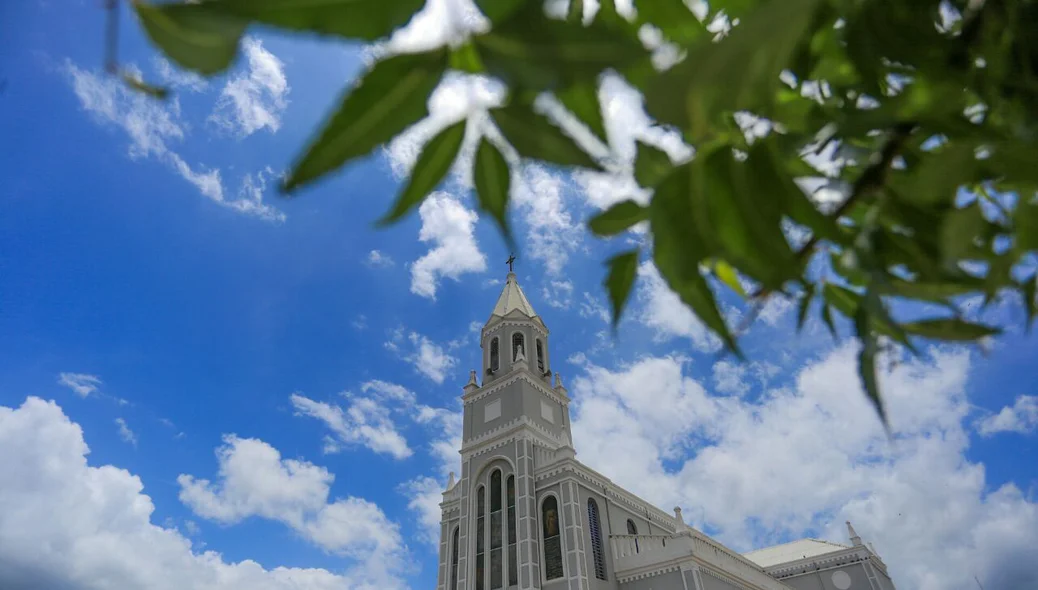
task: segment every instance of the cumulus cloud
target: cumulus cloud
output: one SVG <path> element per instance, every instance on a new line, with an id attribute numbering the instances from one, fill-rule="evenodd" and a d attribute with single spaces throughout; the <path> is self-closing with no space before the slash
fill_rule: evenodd
<path id="1" fill-rule="evenodd" d="M 564 197 L 565 182 L 561 176 L 550 174 L 543 166 L 529 164 L 523 167 L 513 191 L 513 204 L 521 215 L 527 228 L 527 234 L 524 246 L 531 259 L 539 261 L 548 274 L 556 276 L 560 274 L 568 261 L 570 254 L 579 247 L 584 230 L 566 208 Z"/>
<path id="2" fill-rule="evenodd" d="M 216 483 L 184 474 L 177 477 L 180 489 L 179 499 L 199 516 L 225 524 L 234 524 L 253 516 L 280 522 L 290 527 L 305 539 L 327 551 L 365 561 L 367 576 L 397 586 L 400 582 L 393 572 L 402 568 L 405 551 L 397 525 L 389 520 L 377 505 L 361 498 L 349 497 L 329 501 L 329 493 L 334 476 L 324 468 L 305 461 L 282 458 L 279 451 L 264 441 L 226 435 L 222 446 L 217 449 L 218 474 Z"/>
<path id="3" fill-rule="evenodd" d="M 568 280 L 548 280 L 543 289 L 542 294 L 545 301 L 549 306 L 559 309 L 567 309 L 571 305 L 574 288 L 574 284 Z"/>
<path id="4" fill-rule="evenodd" d="M 67 387 L 81 397 L 86 397 L 93 393 L 97 392 L 99 387 L 102 383 L 101 379 L 95 375 L 80 373 L 75 373 L 63 372 L 59 374 L 58 383 Z"/>
<path id="5" fill-rule="evenodd" d="M 969 436 L 964 424 L 969 408 L 964 391 L 970 360 L 966 354 L 932 351 L 928 359 L 908 359 L 880 375 L 895 438 L 889 443 L 856 378 L 856 350 L 848 343 L 800 370 L 792 387 L 765 391 L 759 396 L 711 397 L 701 383 L 689 376 L 685 358 L 645 358 L 619 371 L 588 365 L 584 376 L 572 381 L 575 442 L 585 462 L 659 506 L 682 505 L 694 525 L 713 529 L 723 541 L 742 551 L 806 535 L 843 539 L 842 521 L 851 520 L 861 535 L 875 544 L 899 585 L 923 590 L 972 589 L 974 574 L 988 587 L 1028 587 L 1038 583 L 1029 558 L 1038 539 L 1038 506 L 1011 483 L 992 489 L 985 483 L 983 466 L 966 459 Z"/>
<path id="6" fill-rule="evenodd" d="M 179 90 L 186 90 L 192 92 L 202 92 L 206 90 L 208 86 L 207 81 L 196 73 L 186 70 L 178 69 L 163 58 L 155 58 L 153 62 L 155 70 L 159 78 L 163 85 Z"/>
<path id="7" fill-rule="evenodd" d="M 193 552 L 192 543 L 174 528 L 155 525 L 151 520 L 155 508 L 139 477 L 112 465 L 91 466 L 87 460 L 88 449 L 80 427 L 68 419 L 57 405 L 31 396 L 19 408 L 0 407 L 0 471 L 5 474 L 0 500 L 0 582 L 2 588 L 60 588 L 64 590 L 94 590 L 102 588 L 137 588 L 145 590 L 172 590 L 182 588 L 284 590 L 303 588 L 318 590 L 373 587 L 404 588 L 401 580 L 383 575 L 372 577 L 363 556 L 341 575 L 323 569 L 276 567 L 268 570 L 250 559 L 229 563 L 217 551 Z"/>
<path id="8" fill-rule="evenodd" d="M 213 124 L 241 138 L 265 128 L 274 134 L 280 127 L 280 118 L 288 103 L 287 98 L 290 88 L 284 73 L 283 64 L 277 57 L 263 47 L 262 41 L 247 36 L 242 42 L 241 49 L 247 64 L 247 69 L 227 81 L 209 119 Z"/>
<path id="9" fill-rule="evenodd" d="M 418 209 L 422 224 L 418 240 L 433 243 L 433 248 L 411 265 L 411 292 L 434 300 L 441 276 L 458 280 L 463 273 L 486 271 L 486 258 L 480 250 L 474 234 L 475 224 L 478 218 L 477 214 L 464 206 L 458 199 L 446 193 L 438 192 L 428 196 Z"/>
<path id="10" fill-rule="evenodd" d="M 1006 432 L 1013 432 L 1023 434 L 1034 432 L 1038 427 L 1038 396 L 1019 395 L 1012 406 L 1006 406 L 998 413 L 985 418 L 977 422 L 977 431 L 983 436 L 991 436 L 997 433 Z"/>
<path id="11" fill-rule="evenodd" d="M 327 453 L 339 452 L 343 445 L 350 446 L 361 445 L 377 453 L 387 454 L 397 459 L 409 457 L 412 453 L 405 438 L 398 432 L 389 410 L 376 399 L 364 397 L 353 397 L 346 409 L 328 403 L 316 401 L 294 392 L 289 398 L 297 414 L 319 419 L 335 434 L 335 438 L 327 440 L 323 450 Z"/>
<path id="12" fill-rule="evenodd" d="M 393 331 L 390 340 L 385 343 L 385 347 L 413 365 L 416 371 L 438 384 L 442 384 L 446 377 L 448 371 L 454 368 L 457 364 L 457 359 L 446 351 L 444 347 L 434 342 L 427 337 L 416 332 L 411 332 L 405 337 L 403 328 Z"/>
<path id="13" fill-rule="evenodd" d="M 419 540 L 425 542 L 433 549 L 438 548 L 439 536 L 439 526 L 441 515 L 439 505 L 450 471 L 458 473 L 460 468 L 460 458 L 458 450 L 462 443 L 462 410 L 459 403 L 455 409 L 437 408 L 426 406 L 418 406 L 415 418 L 416 422 L 427 425 L 436 434 L 429 443 L 428 448 L 430 454 L 437 463 L 435 472 L 431 475 L 426 475 L 415 478 L 399 486 L 398 491 L 408 497 L 408 506 L 417 516 L 422 529 L 418 536 Z"/>
<path id="14" fill-rule="evenodd" d="M 116 78 L 87 71 L 67 62 L 65 68 L 81 106 L 99 122 L 121 128 L 130 138 L 129 154 L 132 159 L 153 158 L 163 163 L 196 188 L 203 196 L 224 207 L 269 221 L 283 221 L 286 216 L 280 211 L 262 202 L 262 193 L 266 186 L 266 176 L 262 172 L 256 175 L 246 174 L 238 191 L 233 197 L 225 189 L 219 168 L 194 167 L 169 146 L 186 138 L 186 125 L 181 122 L 179 104 L 175 98 L 166 102 L 157 101 L 129 89 Z"/>

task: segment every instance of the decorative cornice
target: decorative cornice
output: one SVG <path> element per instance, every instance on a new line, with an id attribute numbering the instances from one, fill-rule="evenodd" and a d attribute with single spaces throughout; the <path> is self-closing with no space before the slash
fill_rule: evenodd
<path id="1" fill-rule="evenodd" d="M 525 415 L 520 417 L 496 428 L 475 439 L 463 442 L 461 453 L 464 461 L 486 453 L 516 440 L 530 440 L 536 443 L 540 443 L 549 448 L 557 448 L 563 444 L 563 440 Z"/>
<path id="2" fill-rule="evenodd" d="M 676 571 L 680 571 L 680 566 L 676 564 L 671 564 L 663 566 L 657 567 L 626 576 L 616 576 L 617 583 L 625 583 L 643 579 Z"/>
<path id="3" fill-rule="evenodd" d="M 565 406 L 569 404 L 569 396 L 561 396 L 551 388 L 544 385 L 528 367 L 522 367 L 505 375 L 498 381 L 489 386 L 480 387 L 472 392 L 463 394 L 461 398 L 466 406 L 494 393 L 519 380 L 524 380 L 532 385 L 549 398 Z"/>
<path id="4" fill-rule="evenodd" d="M 795 561 L 779 564 L 764 569 L 768 574 L 776 578 L 785 578 L 803 574 L 807 570 L 813 571 L 832 568 L 870 560 L 871 553 L 863 547 L 851 547 L 813 557 L 803 558 Z M 886 567 L 881 570 L 886 574 Z"/>
<path id="5" fill-rule="evenodd" d="M 484 327 L 481 332 L 481 348 L 487 336 L 498 331 L 501 327 L 510 326 L 528 327 L 531 326 L 541 333 L 546 338 L 550 333 L 546 326 L 541 322 L 531 319 L 527 319 L 507 318 L 509 319 L 500 320 L 493 324 L 492 327 Z"/>

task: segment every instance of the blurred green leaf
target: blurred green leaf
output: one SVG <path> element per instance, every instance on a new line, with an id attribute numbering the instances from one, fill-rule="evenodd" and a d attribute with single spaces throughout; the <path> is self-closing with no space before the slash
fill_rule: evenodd
<path id="1" fill-rule="evenodd" d="M 529 3 L 528 0 L 474 0 L 483 14 L 487 16 L 495 25 L 510 18 L 514 13 L 524 6 Z"/>
<path id="2" fill-rule="evenodd" d="M 839 337 L 832 315 L 830 303 L 823 300 L 821 307 L 821 316 L 833 339 L 838 341 Z"/>
<path id="3" fill-rule="evenodd" d="M 711 263 L 711 268 L 714 274 L 720 281 L 745 299 L 747 294 L 740 281 L 737 272 L 733 267 L 723 260 L 716 260 Z"/>
<path id="4" fill-rule="evenodd" d="M 589 226 L 593 233 L 599 236 L 611 236 L 624 232 L 639 222 L 647 220 L 649 216 L 649 209 L 631 200 L 627 200 L 616 204 L 595 216 L 589 222 Z"/>
<path id="5" fill-rule="evenodd" d="M 558 127 L 549 122 L 545 117 L 535 112 L 529 105 L 514 99 L 507 106 L 491 111 L 493 119 L 509 142 L 521 156 L 566 166 L 576 166 L 595 169 L 599 168 L 598 164 L 588 155 L 567 135 Z"/>
<path id="6" fill-rule="evenodd" d="M 457 156 L 464 138 L 467 120 L 463 120 L 446 128 L 428 142 L 424 147 L 411 172 L 407 183 L 399 195 L 391 211 L 379 221 L 379 225 L 387 225 L 397 221 L 421 203 L 440 183 L 446 175 Z"/>
<path id="7" fill-rule="evenodd" d="M 608 292 L 612 308 L 612 326 L 615 331 L 621 317 L 623 310 L 632 290 L 637 275 L 638 261 L 638 250 L 632 250 L 616 255 L 607 261 L 609 272 L 604 284 Z"/>
<path id="8" fill-rule="evenodd" d="M 902 323 L 902 327 L 906 332 L 918 336 L 945 341 L 971 341 L 1001 333 L 998 328 L 969 322 L 964 320 L 953 318 L 938 318 Z"/>
<path id="9" fill-rule="evenodd" d="M 449 68 L 471 74 L 483 73 L 484 69 L 480 56 L 474 45 L 469 41 L 450 51 L 449 60 Z"/>
<path id="10" fill-rule="evenodd" d="M 572 84 L 555 92 L 557 99 L 598 137 L 604 142 L 608 143 L 608 137 L 605 128 L 596 84 L 590 81 Z"/>
<path id="11" fill-rule="evenodd" d="M 342 36 L 351 39 L 374 41 L 387 36 L 395 29 L 407 23 L 424 4 L 424 0 L 203 0 L 199 2 L 166 6 L 183 6 L 185 11 L 197 16 L 229 17 L 268 25 L 289 30 Z"/>
<path id="12" fill-rule="evenodd" d="M 876 410 L 885 428 L 889 431 L 889 425 L 884 406 L 880 394 L 876 374 L 876 357 L 878 350 L 878 345 L 871 327 L 871 323 L 866 306 L 861 306 L 853 318 L 858 337 L 861 341 L 862 347 L 858 357 L 859 373 L 866 395 Z"/>
<path id="13" fill-rule="evenodd" d="M 649 55 L 635 36 L 621 33 L 616 29 L 596 20 L 586 27 L 548 18 L 540 2 L 528 2 L 525 6 L 489 32 L 474 39 L 488 71 L 509 83 L 536 90 L 554 90 L 578 82 L 594 81 L 604 69 L 611 68 L 621 70 L 635 63 L 648 60 Z"/>
<path id="14" fill-rule="evenodd" d="M 710 36 L 705 25 L 696 18 L 684 0 L 638 0 L 636 4 L 638 24 L 651 24 L 660 30 L 669 41 L 679 45 L 686 45 L 690 43 Z"/>
<path id="15" fill-rule="evenodd" d="M 446 55 L 442 50 L 429 53 L 400 55 L 378 62 L 349 90 L 336 113 L 325 123 L 322 131 L 290 173 L 284 185 L 284 191 L 291 191 L 315 180 L 354 159 L 366 155 L 426 115 L 426 100 L 440 80 L 446 65 Z"/>
<path id="16" fill-rule="evenodd" d="M 781 71 L 785 68 L 814 20 L 814 13 L 821 0 L 767 0 L 754 10 L 724 39 L 713 43 L 708 35 L 689 49 L 689 55 L 684 61 L 655 78 L 646 88 L 645 101 L 647 112 L 658 120 L 681 128 L 694 140 L 708 137 L 717 125 L 717 117 L 720 113 L 747 110 L 768 117 Z"/>
<path id="17" fill-rule="evenodd" d="M 207 75 L 216 74 L 228 68 L 235 58 L 239 41 L 247 25 L 244 20 L 200 9 L 198 4 L 170 4 L 156 5 L 134 2 L 133 6 L 147 35 L 169 58 L 180 66 Z"/>
<path id="18" fill-rule="evenodd" d="M 814 296 L 814 287 L 815 286 L 808 284 L 805 289 L 800 298 L 798 307 L 797 326 L 797 330 L 798 332 L 802 331 L 804 325 L 805 325 L 810 304 Z"/>
<path id="19" fill-rule="evenodd" d="M 716 299 L 700 270 L 700 262 L 708 255 L 708 249 L 694 225 L 692 203 L 690 198 L 692 165 L 688 163 L 680 167 L 656 188 L 655 197 L 650 206 L 650 220 L 654 242 L 653 254 L 655 264 L 665 282 L 722 341 L 727 348 L 742 359 L 742 354 L 717 306 Z"/>
<path id="20" fill-rule="evenodd" d="M 674 167 L 670 158 L 665 152 L 653 146 L 636 141 L 637 152 L 634 163 L 634 178 L 641 187 L 652 188 L 666 176 Z"/>
<path id="21" fill-rule="evenodd" d="M 583 0 L 569 0 L 569 4 L 567 16 L 567 20 L 574 23 L 582 23 L 584 9 Z"/>
<path id="22" fill-rule="evenodd" d="M 478 201 L 481 208 L 489 213 L 495 220 L 509 244 L 513 241 L 507 218 L 507 208 L 510 191 L 510 171 L 506 160 L 497 148 L 483 136 L 476 151 L 474 166 L 474 182 L 476 187 Z"/>
<path id="23" fill-rule="evenodd" d="M 1031 203 L 1024 202 L 1017 205 L 1013 221 L 1015 225 L 1016 233 L 1017 247 L 1024 251 L 1031 251 L 1038 250 L 1038 205 Z"/>
<path id="24" fill-rule="evenodd" d="M 137 76 L 126 72 L 122 72 L 119 77 L 131 88 L 136 91 L 160 100 L 167 99 L 169 91 L 168 88 L 155 86 L 144 82 Z"/>

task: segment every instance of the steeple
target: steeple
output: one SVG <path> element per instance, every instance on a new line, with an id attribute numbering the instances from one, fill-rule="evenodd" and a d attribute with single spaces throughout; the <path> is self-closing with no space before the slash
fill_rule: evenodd
<path id="1" fill-rule="evenodd" d="M 862 540 L 858 535 L 851 524 L 850 521 L 846 521 L 848 532 L 852 545 L 856 547 L 863 545 Z"/>
<path id="2" fill-rule="evenodd" d="M 530 303 L 517 281 L 516 273 L 512 272 L 508 272 L 506 279 L 506 283 L 494 307 L 489 321 L 497 317 L 503 318 L 514 311 L 518 311 L 530 318 L 536 318 L 537 314 Z"/>

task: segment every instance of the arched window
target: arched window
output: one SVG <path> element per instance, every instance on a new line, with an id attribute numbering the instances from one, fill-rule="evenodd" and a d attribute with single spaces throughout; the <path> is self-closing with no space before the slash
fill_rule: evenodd
<path id="1" fill-rule="evenodd" d="M 508 558 L 509 586 L 514 586 L 518 585 L 517 544 L 517 537 L 516 533 L 517 529 L 515 491 L 515 479 L 514 475 L 509 475 L 507 479 L 507 511 L 508 547 Z"/>
<path id="2" fill-rule="evenodd" d="M 476 563 L 475 570 L 476 582 L 475 586 L 476 590 L 484 590 L 485 552 L 484 538 L 485 524 L 485 488 L 480 486 L 477 492 L 477 514 L 476 537 Z"/>
<path id="3" fill-rule="evenodd" d="M 502 474 L 501 470 L 494 470 L 490 478 L 490 588 L 494 590 L 502 587 L 503 583 L 502 540 Z"/>
<path id="4" fill-rule="evenodd" d="M 522 349 L 525 357 L 526 351 L 524 344 L 524 337 L 522 333 L 517 332 L 512 335 L 512 357 L 513 361 L 518 355 L 519 350 Z"/>
<path id="5" fill-rule="evenodd" d="M 491 372 L 497 372 L 500 366 L 499 351 L 499 338 L 494 337 L 490 344 L 490 364 L 489 368 Z"/>
<path id="6" fill-rule="evenodd" d="M 450 583 L 450 590 L 457 590 L 458 582 L 458 567 L 459 535 L 459 528 L 455 528 L 452 541 L 452 549 Z"/>
<path id="7" fill-rule="evenodd" d="M 563 566 L 559 514 L 557 502 L 555 496 L 547 496 L 542 505 L 542 523 L 544 554 L 544 571 L 546 580 L 551 580 L 563 577 Z"/>
<path id="8" fill-rule="evenodd" d="M 627 530 L 629 535 L 637 535 L 638 533 L 637 527 L 632 519 L 628 519 L 626 525 L 627 523 Z M 637 537 L 634 541 L 636 553 L 640 552 L 640 551 Z"/>
<path id="9" fill-rule="evenodd" d="M 537 363 L 539 371 L 543 373 L 545 369 L 544 357 L 544 353 L 543 344 L 539 338 L 536 342 L 536 347 Z"/>
<path id="10" fill-rule="evenodd" d="M 607 580 L 604 556 L 604 551 L 602 542 L 598 506 L 594 499 L 588 498 L 588 519 L 595 574 L 598 579 Z"/>

